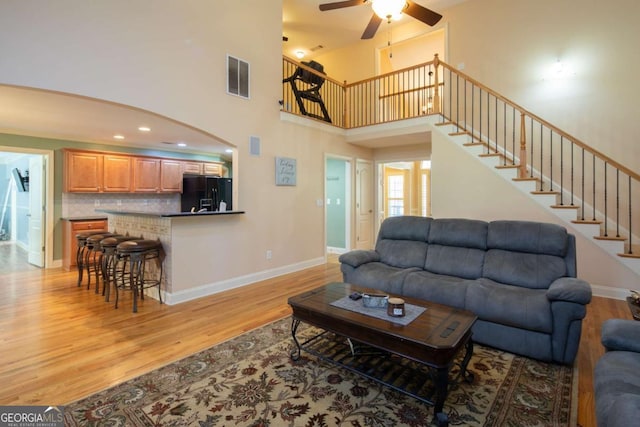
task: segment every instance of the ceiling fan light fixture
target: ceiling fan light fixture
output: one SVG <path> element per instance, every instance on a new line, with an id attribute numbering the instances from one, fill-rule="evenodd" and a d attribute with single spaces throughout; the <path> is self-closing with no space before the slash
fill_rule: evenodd
<path id="1" fill-rule="evenodd" d="M 371 0 L 373 12 L 382 19 L 386 19 L 388 22 L 392 19 L 399 19 L 403 10 L 404 10 L 407 4 L 406 0 Z"/>

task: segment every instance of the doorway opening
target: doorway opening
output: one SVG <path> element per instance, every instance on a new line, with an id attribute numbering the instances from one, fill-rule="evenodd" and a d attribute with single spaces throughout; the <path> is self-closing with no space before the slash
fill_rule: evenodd
<path id="1" fill-rule="evenodd" d="M 5 273 L 52 266 L 53 260 L 53 180 L 51 166 L 53 159 L 53 151 L 10 147 L 0 147 L 0 250 L 3 260 L 0 264 L 0 272 Z"/>
<path id="2" fill-rule="evenodd" d="M 331 253 L 338 254 L 346 252 L 351 249 L 351 179 L 352 169 L 350 159 L 327 156 L 325 160 L 325 177 L 326 249 L 327 253 Z"/>
<path id="3" fill-rule="evenodd" d="M 394 216 L 408 215 L 417 216 L 431 216 L 431 160 L 416 160 L 414 161 L 391 162 L 378 164 L 378 208 L 380 223 L 386 218 Z"/>

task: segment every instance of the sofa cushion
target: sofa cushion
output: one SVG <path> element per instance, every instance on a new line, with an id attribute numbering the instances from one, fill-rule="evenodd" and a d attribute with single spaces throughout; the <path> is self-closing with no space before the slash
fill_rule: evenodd
<path id="1" fill-rule="evenodd" d="M 437 244 L 447 246 L 474 248 L 484 250 L 487 248 L 487 243 L 488 223 L 484 221 L 467 219 L 437 219 L 432 221 L 428 240 L 429 244 Z"/>
<path id="2" fill-rule="evenodd" d="M 462 279 L 458 277 L 436 274 L 425 271 L 415 271 L 406 276 L 402 289 L 402 295 L 420 299 L 459 308 L 464 308 L 467 288 L 472 281 Z"/>
<path id="3" fill-rule="evenodd" d="M 424 217 L 403 216 L 401 217 L 391 217 L 386 219 L 381 226 L 376 245 L 376 250 L 380 255 L 380 261 L 390 266 L 401 268 L 412 267 L 423 268 L 427 251 L 427 240 L 432 219 Z"/>
<path id="4" fill-rule="evenodd" d="M 482 276 L 484 257 L 486 247 L 487 229 L 488 224 L 484 221 L 464 219 L 435 219 L 431 224 L 429 235 L 429 248 L 423 269 L 434 273 L 459 277 L 469 279 L 474 279 Z"/>
<path id="5" fill-rule="evenodd" d="M 488 279 L 477 279 L 467 287 L 465 308 L 471 311 L 481 319 L 487 321 L 524 329 L 547 333 L 553 333 L 553 317 L 551 311 L 551 304 L 546 297 L 546 291 L 526 288 L 499 283 Z"/>
<path id="6" fill-rule="evenodd" d="M 530 253 L 551 255 L 563 257 L 567 254 L 568 244 L 568 234 L 565 228 L 556 224 L 525 221 L 493 221 L 488 224 L 487 245 L 488 249 L 502 249 L 506 250 Z"/>
<path id="7" fill-rule="evenodd" d="M 403 268 L 393 267 L 380 262 L 372 262 L 360 266 L 351 273 L 348 278 L 348 282 L 357 285 L 371 288 L 394 294 L 401 294 L 402 285 L 406 276 L 413 271 L 418 271 L 418 268 Z"/>
<path id="8" fill-rule="evenodd" d="M 485 255 L 483 271 L 482 276 L 497 282 L 506 283 L 523 287 L 535 289 L 547 289 L 554 280 L 566 276 L 566 265 L 564 259 L 556 256 L 518 252 L 496 249 L 490 249 Z"/>
<path id="9" fill-rule="evenodd" d="M 430 244 L 427 253 L 424 269 L 433 273 L 455 276 L 467 279 L 474 279 L 482 277 L 485 254 L 483 250 L 478 249 Z"/>
<path id="10" fill-rule="evenodd" d="M 640 408 L 640 353 L 623 351 L 611 351 L 605 353 L 597 362 L 594 373 L 594 385 L 596 401 L 596 413 L 599 426 L 625 426 L 638 415 Z M 634 417 L 627 418 L 622 415 L 630 413 Z M 615 422 L 617 418 L 621 423 Z M 618 404 L 619 400 L 623 404 Z"/>

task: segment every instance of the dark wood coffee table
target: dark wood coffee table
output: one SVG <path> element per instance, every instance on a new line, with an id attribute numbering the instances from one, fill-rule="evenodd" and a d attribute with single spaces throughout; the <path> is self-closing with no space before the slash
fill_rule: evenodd
<path id="1" fill-rule="evenodd" d="M 379 291 L 342 283 L 331 283 L 325 286 L 291 297 L 288 302 L 293 311 L 292 334 L 296 346 L 291 355 L 294 360 L 299 358 L 302 350 L 356 372 L 434 406 L 434 416 L 439 425 L 448 426 L 448 418 L 443 409 L 450 382 L 450 372 L 459 353 L 466 348 L 457 377 L 471 382 L 474 376 L 466 369 L 473 352 L 471 328 L 478 317 L 468 311 L 402 296 L 406 303 L 428 308 L 408 325 L 404 326 L 393 322 L 394 318 L 382 319 L 333 306 L 330 304 L 354 292 L 381 293 Z M 301 321 L 319 328 L 324 331 L 301 343 L 296 335 Z M 315 344 L 322 339 L 327 339 L 328 332 L 332 337 L 338 336 L 342 338 L 342 350 L 339 344 L 332 345 L 329 352 L 317 350 L 320 346 Z M 354 343 L 378 351 L 374 358 L 369 351 L 354 352 Z M 422 388 L 427 381 L 433 384 L 433 393 L 427 395 Z M 390 356 L 390 362 L 380 363 L 381 354 Z M 387 372 L 402 366 L 403 373 L 394 373 Z M 398 384 L 399 377 L 407 377 L 406 384 Z M 417 365 L 420 372 L 404 372 L 405 368 L 414 370 Z M 367 358 L 375 361 L 371 367 L 367 363 Z M 427 379 L 416 381 L 417 375 L 421 375 Z M 416 390 L 415 383 L 421 383 Z"/>

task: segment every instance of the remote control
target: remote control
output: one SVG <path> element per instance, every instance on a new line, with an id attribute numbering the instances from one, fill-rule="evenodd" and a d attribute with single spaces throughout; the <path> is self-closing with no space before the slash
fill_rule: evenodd
<path id="1" fill-rule="evenodd" d="M 362 295 L 360 293 L 356 292 L 355 292 L 350 295 L 349 294 L 349 298 L 355 301 L 356 300 L 358 300 L 362 298 Z"/>

